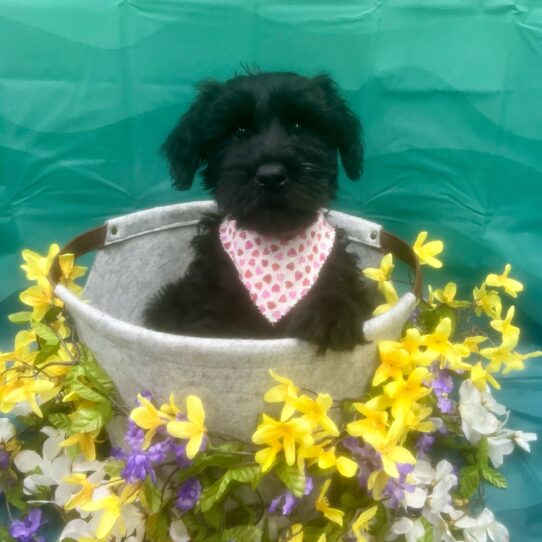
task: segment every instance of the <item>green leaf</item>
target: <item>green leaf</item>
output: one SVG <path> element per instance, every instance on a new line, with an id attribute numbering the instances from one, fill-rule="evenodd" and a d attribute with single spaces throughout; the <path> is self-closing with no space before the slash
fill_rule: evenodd
<path id="1" fill-rule="evenodd" d="M 8 318 L 12 323 L 19 324 L 25 323 L 30 321 L 32 317 L 32 312 L 26 311 L 22 311 L 20 312 L 19 312 L 8 315 Z"/>
<path id="2" fill-rule="evenodd" d="M 110 401 L 100 393 L 85 385 L 80 382 L 76 381 L 71 386 L 69 390 L 70 392 L 74 392 L 78 394 L 82 398 L 95 403 L 108 402 Z"/>
<path id="3" fill-rule="evenodd" d="M 104 470 L 111 478 L 119 476 L 123 469 L 125 465 L 122 460 L 111 460 L 107 461 L 104 467 Z"/>
<path id="4" fill-rule="evenodd" d="M 230 468 L 214 483 L 203 490 L 199 503 L 199 507 L 204 512 L 209 510 L 216 503 L 222 499 L 225 495 L 231 482 L 237 482 L 245 484 L 253 484 L 255 480 L 259 479 L 261 470 L 259 466 L 255 465 L 245 465 Z"/>
<path id="5" fill-rule="evenodd" d="M 503 489 L 508 487 L 507 481 L 503 474 L 496 470 L 488 466 L 486 466 L 482 471 L 482 475 L 485 480 L 494 486 Z"/>
<path id="6" fill-rule="evenodd" d="M 488 465 L 488 460 L 489 446 L 487 437 L 483 436 L 481 437 L 478 447 L 478 462 L 481 469 Z"/>
<path id="7" fill-rule="evenodd" d="M 165 510 L 161 510 L 161 511 L 148 517 L 145 525 L 146 531 L 146 540 L 151 540 L 154 542 L 166 542 L 170 540 L 169 535 L 169 517 Z"/>
<path id="8" fill-rule="evenodd" d="M 41 323 L 37 322 L 32 322 L 32 328 L 38 337 L 43 341 L 45 345 L 50 346 L 55 346 L 60 344 L 60 340 L 54 332 L 47 326 Z"/>
<path id="9" fill-rule="evenodd" d="M 8 527 L 4 525 L 0 525 L 0 542 L 15 542 L 15 538 L 14 540 L 9 534 Z"/>
<path id="10" fill-rule="evenodd" d="M 149 514 L 157 513 L 160 509 L 161 504 L 162 500 L 162 495 L 158 487 L 147 477 L 143 485 L 143 496 L 145 501 L 144 505 L 146 510 Z"/>
<path id="11" fill-rule="evenodd" d="M 203 513 L 204 518 L 207 523 L 214 528 L 218 530 L 220 529 L 224 523 L 224 519 L 225 513 L 221 506 L 214 506 Z"/>
<path id="12" fill-rule="evenodd" d="M 71 421 L 69 417 L 65 414 L 59 413 L 52 413 L 47 417 L 49 421 L 55 428 L 60 429 L 66 431 L 71 431 Z"/>
<path id="13" fill-rule="evenodd" d="M 22 484 L 5 484 L 5 487 L 1 487 L 6 501 L 11 505 L 24 512 L 28 511 L 28 504 L 25 502 L 24 497 Z"/>
<path id="14" fill-rule="evenodd" d="M 223 532 L 223 540 L 233 540 L 237 542 L 261 542 L 263 536 L 263 532 L 261 528 L 253 526 L 248 525 L 244 525 L 228 529 Z"/>
<path id="15" fill-rule="evenodd" d="M 113 383 L 105 371 L 100 366 L 90 351 L 86 346 L 80 344 L 81 355 L 80 364 L 84 369 L 84 374 L 88 380 L 90 385 L 101 393 L 106 396 L 113 394 L 116 391 Z"/>
<path id="16" fill-rule="evenodd" d="M 279 463 L 275 469 L 278 476 L 284 484 L 295 496 L 299 498 L 303 497 L 305 489 L 306 481 L 305 473 L 296 466 L 290 466 L 284 463 Z"/>
<path id="17" fill-rule="evenodd" d="M 424 528 L 424 536 L 417 542 L 433 542 L 434 538 L 433 527 L 429 522 L 427 519 L 422 516 L 420 520 Z"/>
<path id="18" fill-rule="evenodd" d="M 80 408 L 74 412 L 71 429 L 73 432 L 78 433 L 92 432 L 104 426 L 111 420 L 113 413 L 111 403 L 97 403 L 91 407 L 86 407 Z"/>
<path id="19" fill-rule="evenodd" d="M 480 470 L 478 465 L 471 465 L 461 469 L 459 476 L 459 495 L 463 498 L 468 499 L 474 494 L 478 487 L 480 482 Z"/>

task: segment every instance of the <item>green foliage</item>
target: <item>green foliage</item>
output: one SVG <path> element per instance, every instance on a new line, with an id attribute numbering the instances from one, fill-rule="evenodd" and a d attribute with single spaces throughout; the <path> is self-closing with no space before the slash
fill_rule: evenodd
<path id="1" fill-rule="evenodd" d="M 8 319 L 13 323 L 17 324 L 21 324 L 30 322 L 32 317 L 32 312 L 28 311 L 22 311 L 20 312 L 19 312 L 8 315 Z"/>
<path id="2" fill-rule="evenodd" d="M 488 466 L 482 470 L 482 475 L 485 480 L 494 486 L 503 489 L 508 487 L 508 484 L 503 474 L 496 470 Z"/>
<path id="3" fill-rule="evenodd" d="M 480 470 L 479 465 L 471 465 L 461 468 L 459 476 L 459 489 L 458 493 L 461 498 L 467 499 L 471 498 L 478 488 L 480 481 Z"/>
<path id="4" fill-rule="evenodd" d="M 300 470 L 296 465 L 288 466 L 286 463 L 282 462 L 277 465 L 275 470 L 277 475 L 284 484 L 296 497 L 301 498 L 304 494 L 306 483 L 306 477 L 304 471 Z"/>
<path id="5" fill-rule="evenodd" d="M 232 528 L 225 530 L 223 534 L 223 540 L 233 541 L 238 542 L 261 542 L 263 535 L 263 530 L 258 527 L 247 525 L 243 525 Z"/>
<path id="6" fill-rule="evenodd" d="M 259 481 L 261 471 L 259 466 L 255 465 L 242 465 L 240 466 L 232 467 L 225 472 L 217 481 L 204 489 L 199 502 L 199 508 L 204 512 L 209 510 L 224 497 L 231 483 L 236 482 L 254 485 Z"/>

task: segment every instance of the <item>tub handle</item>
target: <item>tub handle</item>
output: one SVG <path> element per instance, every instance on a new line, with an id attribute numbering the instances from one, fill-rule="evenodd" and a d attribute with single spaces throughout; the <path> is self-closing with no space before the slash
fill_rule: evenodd
<path id="1" fill-rule="evenodd" d="M 107 225 L 101 226 L 84 232 L 70 241 L 62 248 L 53 261 L 50 272 L 49 278 L 54 288 L 57 284 L 60 277 L 61 271 L 59 263 L 59 256 L 63 254 L 74 254 L 75 259 L 85 254 L 102 248 L 106 245 Z M 422 294 L 422 286 L 423 280 L 419 260 L 411 246 L 402 239 L 384 230 L 380 230 L 380 247 L 382 251 L 386 253 L 390 252 L 396 257 L 410 266 L 414 272 L 414 281 L 411 290 L 418 300 Z"/>

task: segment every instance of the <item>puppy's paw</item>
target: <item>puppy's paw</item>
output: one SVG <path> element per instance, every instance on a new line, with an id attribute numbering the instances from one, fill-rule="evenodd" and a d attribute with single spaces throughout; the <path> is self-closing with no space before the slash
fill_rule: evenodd
<path id="1" fill-rule="evenodd" d="M 358 345 L 366 343 L 363 333 L 363 318 L 358 308 L 348 303 L 331 303 L 324 307 L 315 308 L 309 307 L 296 317 L 295 328 L 291 330 L 295 337 L 317 345 L 319 354 L 323 354 L 329 349 L 335 351 L 351 351 Z"/>

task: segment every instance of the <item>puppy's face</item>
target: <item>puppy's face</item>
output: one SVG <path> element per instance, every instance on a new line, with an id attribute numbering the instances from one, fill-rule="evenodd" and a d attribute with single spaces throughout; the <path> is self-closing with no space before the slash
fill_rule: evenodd
<path id="1" fill-rule="evenodd" d="M 237 219 L 240 225 L 263 234 L 286 235 L 308 225 L 314 220 L 317 211 L 335 197 L 337 186 L 337 155 L 339 151 L 347 174 L 352 179 L 358 179 L 362 172 L 363 148 L 360 139 L 360 123 L 339 95 L 331 78 L 322 75 L 311 79 L 290 73 L 264 73 L 237 77 L 225 83 L 207 82 L 201 84 L 198 97 L 165 142 L 163 150 L 168 159 L 175 187 L 182 189 L 189 188 L 197 170 L 203 165 L 204 186 L 213 193 L 221 211 Z"/>

